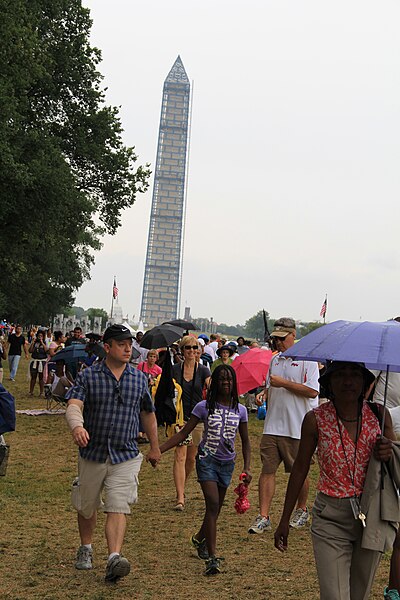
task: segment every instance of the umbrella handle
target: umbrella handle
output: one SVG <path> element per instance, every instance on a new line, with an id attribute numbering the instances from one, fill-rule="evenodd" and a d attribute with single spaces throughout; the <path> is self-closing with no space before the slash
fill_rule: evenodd
<path id="1" fill-rule="evenodd" d="M 384 399 L 382 415 L 381 422 L 381 439 L 383 436 L 385 420 L 385 415 L 387 399 L 388 380 L 389 376 L 389 365 L 387 365 L 386 370 L 385 386 L 384 391 Z"/>

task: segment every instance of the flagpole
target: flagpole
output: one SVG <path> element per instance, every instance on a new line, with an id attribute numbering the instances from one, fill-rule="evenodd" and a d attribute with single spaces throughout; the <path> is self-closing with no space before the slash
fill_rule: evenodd
<path id="1" fill-rule="evenodd" d="M 114 281 L 112 295 L 112 301 L 111 308 L 110 319 L 111 321 L 113 317 L 113 313 L 114 297 L 114 291 L 116 279 L 116 277 L 114 274 Z"/>
<path id="2" fill-rule="evenodd" d="M 327 295 L 326 293 L 325 300 L 325 310 L 323 318 L 323 323 L 326 324 L 326 320 L 327 306 Z"/>

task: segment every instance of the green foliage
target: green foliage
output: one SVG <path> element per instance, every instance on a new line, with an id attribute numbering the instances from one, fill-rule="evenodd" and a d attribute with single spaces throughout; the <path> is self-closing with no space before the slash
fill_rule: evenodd
<path id="1" fill-rule="evenodd" d="M 214 330 L 221 334 L 235 338 L 239 336 L 256 339 L 260 341 L 264 340 L 265 327 L 264 325 L 263 310 L 260 310 L 246 321 L 244 325 L 228 325 L 224 323 L 213 324 Z M 296 331 L 296 335 L 298 339 L 323 325 L 321 322 L 301 322 Z M 209 333 L 211 325 L 210 320 L 206 318 L 197 318 L 192 321 L 198 326 L 201 331 Z M 269 314 L 266 310 L 266 315 L 269 333 L 272 333 L 274 322 L 279 318 L 270 318 Z"/>
<path id="2" fill-rule="evenodd" d="M 246 335 L 251 338 L 254 338 L 262 341 L 264 340 L 265 328 L 263 314 L 263 310 L 261 310 L 246 321 L 244 326 Z M 271 333 L 274 320 L 269 320 L 269 314 L 270 313 L 266 312 L 266 316 L 268 324 L 268 328 Z"/>
<path id="3" fill-rule="evenodd" d="M 108 312 L 101 308 L 89 308 L 86 312 L 87 317 L 92 321 L 94 317 L 102 317 L 102 327 L 104 328 L 108 320 Z"/>
<path id="4" fill-rule="evenodd" d="M 300 338 L 317 329 L 323 325 L 323 323 L 319 322 L 315 321 L 317 322 L 307 322 L 309 323 L 302 322 L 298 328 L 297 329 L 297 337 Z"/>
<path id="5" fill-rule="evenodd" d="M 87 314 L 84 308 L 79 306 L 73 306 L 69 311 L 68 313 L 64 313 L 70 315 L 74 315 L 79 319 Z"/>
<path id="6" fill-rule="evenodd" d="M 45 322 L 63 307 L 71 305 L 74 293 L 88 277 L 94 251 L 101 247 L 100 237 L 106 232 L 113 235 L 120 224 L 122 210 L 134 204 L 136 193 L 147 190 L 149 169 L 134 165 L 137 159 L 133 148 L 124 147 L 121 137 L 122 129 L 117 109 L 105 105 L 101 83 L 102 77 L 97 68 L 100 61 L 100 51 L 89 44 L 91 22 L 88 9 L 83 8 L 80 0 L 0 0 L 0 230 L 0 253 L 2 257 L 2 288 L 0 296 L 0 314 L 9 318 L 29 322 Z"/>
<path id="7" fill-rule="evenodd" d="M 220 323 L 218 326 L 218 332 L 220 332 L 226 335 L 234 337 L 237 337 L 245 334 L 244 326 L 239 324 L 235 325 L 228 325 L 224 323 Z"/>

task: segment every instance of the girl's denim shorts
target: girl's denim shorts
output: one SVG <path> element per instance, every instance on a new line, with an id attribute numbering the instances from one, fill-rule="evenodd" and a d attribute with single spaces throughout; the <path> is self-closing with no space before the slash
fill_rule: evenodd
<path id="1" fill-rule="evenodd" d="M 206 481 L 214 481 L 221 487 L 227 488 L 230 485 L 235 464 L 234 461 L 221 461 L 216 459 L 210 454 L 203 455 L 200 450 L 196 458 L 196 468 L 198 480 L 199 482 Z"/>

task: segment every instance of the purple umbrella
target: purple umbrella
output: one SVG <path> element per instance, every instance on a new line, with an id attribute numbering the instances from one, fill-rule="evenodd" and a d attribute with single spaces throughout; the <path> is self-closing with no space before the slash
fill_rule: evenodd
<path id="1" fill-rule="evenodd" d="M 400 325 L 397 321 L 375 322 L 356 322 L 339 320 L 325 325 L 308 334 L 283 354 L 285 356 L 298 359 L 322 362 L 335 361 L 363 362 L 367 368 L 386 372 L 386 382 L 384 398 L 384 406 L 386 406 L 387 384 L 390 371 L 400 372 Z"/>
<path id="2" fill-rule="evenodd" d="M 356 322 L 340 320 L 325 325 L 308 334 L 287 351 L 285 351 L 284 356 L 305 360 L 324 362 L 328 360 L 335 361 L 363 362 L 367 368 L 378 370 L 400 372 L 400 325 L 397 321 L 377 322 Z"/>

